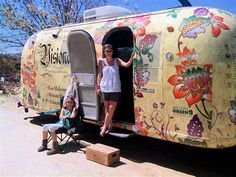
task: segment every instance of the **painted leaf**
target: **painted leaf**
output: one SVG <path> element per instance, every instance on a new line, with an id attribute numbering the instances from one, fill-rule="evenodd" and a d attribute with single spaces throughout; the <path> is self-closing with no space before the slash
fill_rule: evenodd
<path id="1" fill-rule="evenodd" d="M 189 90 L 184 87 L 184 84 L 179 84 L 175 86 L 173 90 L 173 93 L 176 99 L 184 98 L 187 94 L 188 96 Z"/>
<path id="2" fill-rule="evenodd" d="M 33 99 L 30 93 L 28 95 L 28 99 L 29 105 L 33 105 Z"/>
<path id="3" fill-rule="evenodd" d="M 177 84 L 182 80 L 183 80 L 181 76 L 177 75 L 172 75 L 168 80 L 168 82 L 172 85 L 176 85 Z"/>
<path id="4" fill-rule="evenodd" d="M 137 94 L 136 92 L 136 96 L 139 98 L 142 98 L 143 96 L 143 94 L 139 92 Z"/>
<path id="5" fill-rule="evenodd" d="M 194 40 L 197 36 L 197 34 L 204 33 L 205 31 L 205 27 L 209 25 L 210 23 L 210 18 L 198 17 L 197 17 L 194 15 L 186 19 L 186 17 L 182 23 L 181 22 L 180 28 L 180 32 L 181 32 L 183 37 L 192 38 L 194 38 Z"/>
<path id="6" fill-rule="evenodd" d="M 181 140 L 179 137 L 179 142 L 183 144 L 184 144 L 196 147 L 206 147 L 204 148 L 208 147 L 206 141 L 205 140 L 201 141 L 199 141 L 194 139 L 188 138 L 183 139 L 185 140 Z"/>
<path id="7" fill-rule="evenodd" d="M 201 99 L 202 94 L 201 96 L 201 94 L 197 94 L 195 95 L 189 94 L 186 98 L 186 100 L 188 104 L 189 108 L 190 107 L 194 104 L 199 102 Z"/>
<path id="8" fill-rule="evenodd" d="M 179 74 L 180 76 L 184 76 L 182 75 L 186 72 L 186 68 L 178 65 L 174 67 L 176 67 L 177 74 Z"/>

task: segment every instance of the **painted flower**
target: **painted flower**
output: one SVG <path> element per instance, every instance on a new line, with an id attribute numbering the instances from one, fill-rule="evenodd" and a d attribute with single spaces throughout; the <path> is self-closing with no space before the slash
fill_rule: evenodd
<path id="1" fill-rule="evenodd" d="M 95 36 L 93 38 L 95 42 L 95 44 L 102 44 L 103 37 L 104 37 L 108 30 L 109 31 L 112 27 L 113 26 L 105 25 L 100 28 L 97 28 L 93 36 Z"/>
<path id="2" fill-rule="evenodd" d="M 116 23 L 116 19 L 112 19 L 114 20 L 108 20 L 105 24 L 104 26 L 112 26 L 114 23 L 115 21 Z"/>
<path id="3" fill-rule="evenodd" d="M 36 85 L 32 85 L 31 87 L 31 91 L 34 96 L 35 96 L 37 92 L 37 88 Z"/>
<path id="4" fill-rule="evenodd" d="M 134 30 L 138 30 L 137 29 L 142 26 L 147 26 L 150 22 L 149 18 L 151 17 L 148 16 L 141 16 L 137 17 L 128 19 L 126 19 L 122 22 L 117 25 L 120 26 L 128 26 Z"/>
<path id="5" fill-rule="evenodd" d="M 157 38 L 157 36 L 155 35 L 149 35 L 151 34 L 147 35 L 141 40 L 140 41 L 139 43 L 142 54 L 144 54 L 144 55 L 148 53 L 150 49 L 152 49 L 154 45 Z"/>
<path id="6" fill-rule="evenodd" d="M 146 136 L 148 133 L 146 129 L 144 127 L 143 129 L 144 123 L 141 121 L 137 121 L 133 127 L 132 128 L 133 130 L 139 134 L 144 135 Z"/>
<path id="7" fill-rule="evenodd" d="M 34 64 L 33 66 L 32 64 L 28 66 L 24 65 L 24 67 L 21 71 L 22 75 L 23 84 L 28 86 L 31 90 L 34 95 L 36 94 L 36 87 L 35 82 L 36 72 L 34 70 Z"/>
<path id="8" fill-rule="evenodd" d="M 31 37 L 27 40 L 26 45 L 28 48 L 29 49 L 33 49 L 34 47 L 35 42 L 37 38 L 37 33 L 33 34 L 32 36 L 29 36 Z"/>
<path id="9" fill-rule="evenodd" d="M 230 28 L 226 25 L 223 23 L 223 18 L 219 16 L 216 16 L 212 13 L 210 13 L 211 24 L 212 28 L 212 36 L 214 37 L 218 37 L 221 33 L 221 29 L 226 30 L 230 30 Z"/>
<path id="10" fill-rule="evenodd" d="M 172 26 L 168 26 L 167 29 L 168 32 L 174 32 L 174 27 Z"/>
<path id="11" fill-rule="evenodd" d="M 134 81 L 135 85 L 140 87 L 145 85 L 148 82 L 150 73 L 149 70 L 148 72 L 146 67 L 142 67 L 139 65 L 137 65 L 134 70 Z"/>
<path id="12" fill-rule="evenodd" d="M 236 101 L 230 101 L 231 107 L 231 109 L 229 109 L 228 113 L 229 112 L 231 122 L 235 124 L 236 126 Z"/>
<path id="13" fill-rule="evenodd" d="M 210 18 L 198 17 L 197 17 L 194 15 L 188 18 L 184 18 L 183 22 L 181 24 L 179 29 L 181 33 L 181 34 L 185 39 L 185 37 L 190 38 L 196 38 L 198 34 L 203 33 L 205 33 L 205 27 L 209 25 L 210 23 Z"/>
<path id="14" fill-rule="evenodd" d="M 204 130 L 203 125 L 202 127 L 202 123 L 199 119 L 197 114 L 195 114 L 188 124 L 187 126 L 188 132 L 187 130 L 189 137 L 190 135 L 190 138 L 194 139 L 198 139 L 202 137 L 202 133 Z"/>
<path id="15" fill-rule="evenodd" d="M 168 82 L 172 85 L 174 85 L 173 92 L 174 95 L 176 99 L 178 99 L 185 98 L 187 102 L 189 107 L 194 104 L 199 102 L 201 99 L 205 99 L 209 101 L 213 100 L 212 99 L 212 65 L 206 65 L 202 68 L 198 67 L 187 68 L 177 65 L 176 68 L 177 74 L 171 76 L 168 80 Z"/>
<path id="16" fill-rule="evenodd" d="M 206 16 L 209 12 L 209 10 L 205 8 L 198 8 L 194 10 L 194 15 L 199 16 Z"/>
<path id="17" fill-rule="evenodd" d="M 131 28 L 133 32 L 134 36 L 135 39 L 138 36 L 144 36 L 146 33 L 146 28 L 145 28 L 150 22 L 149 18 L 151 17 L 147 16 L 140 16 L 138 17 L 127 19 L 126 19 L 122 22 L 117 25 L 118 27 L 123 26 L 127 26 Z"/>
<path id="18" fill-rule="evenodd" d="M 146 129 L 142 128 L 138 130 L 138 133 L 142 135 L 147 136 L 148 135 L 148 131 Z"/>
<path id="19" fill-rule="evenodd" d="M 28 56 L 26 56 L 27 61 L 28 60 L 32 60 L 33 59 L 32 54 L 31 52 Z"/>
<path id="20" fill-rule="evenodd" d="M 135 117 L 138 121 L 140 119 L 141 113 L 140 113 L 142 109 L 139 107 L 135 107 L 134 111 L 135 115 Z"/>
<path id="21" fill-rule="evenodd" d="M 153 103 L 153 108 L 156 109 L 158 108 L 158 104 L 157 103 Z"/>
<path id="22" fill-rule="evenodd" d="M 196 51 L 195 50 L 194 48 L 191 52 L 187 47 L 184 47 L 183 52 L 177 53 L 177 56 L 179 56 L 181 60 L 182 59 L 185 61 L 181 62 L 184 66 L 193 65 L 197 63 L 198 55 Z"/>

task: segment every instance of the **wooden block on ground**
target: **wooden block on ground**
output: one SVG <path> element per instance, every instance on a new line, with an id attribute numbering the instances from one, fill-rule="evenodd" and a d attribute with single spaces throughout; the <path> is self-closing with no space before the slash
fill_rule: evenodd
<path id="1" fill-rule="evenodd" d="M 97 143 L 98 144 L 91 145 L 87 147 L 86 148 L 86 157 L 87 159 L 104 165 L 109 166 L 119 161 L 120 159 L 120 150 L 116 148 L 115 148 L 105 145 Z"/>

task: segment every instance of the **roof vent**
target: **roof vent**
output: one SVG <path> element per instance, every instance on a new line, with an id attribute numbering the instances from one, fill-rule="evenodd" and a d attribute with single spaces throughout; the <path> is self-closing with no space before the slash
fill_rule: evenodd
<path id="1" fill-rule="evenodd" d="M 92 8 L 94 9 L 85 10 L 83 16 L 85 22 L 90 21 L 96 20 L 105 19 L 116 17 L 124 16 L 126 15 L 130 15 L 131 13 L 131 11 L 125 8 L 117 6 L 102 6 L 104 7 Z"/>

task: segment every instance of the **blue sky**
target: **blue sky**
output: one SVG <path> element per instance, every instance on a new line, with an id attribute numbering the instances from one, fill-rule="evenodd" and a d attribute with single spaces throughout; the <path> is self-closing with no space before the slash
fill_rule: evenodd
<path id="1" fill-rule="evenodd" d="M 149 12 L 167 9 L 172 7 L 176 7 L 180 6 L 180 4 L 178 0 L 128 0 L 130 6 L 129 7 L 131 10 L 133 6 L 137 6 L 139 11 L 144 12 Z M 192 5 L 193 6 L 200 6 L 213 7 L 221 9 L 232 13 L 236 15 L 236 0 L 189 0 L 189 1 Z M 121 5 L 121 7 L 124 3 L 124 0 L 108 0 L 108 5 Z"/>

